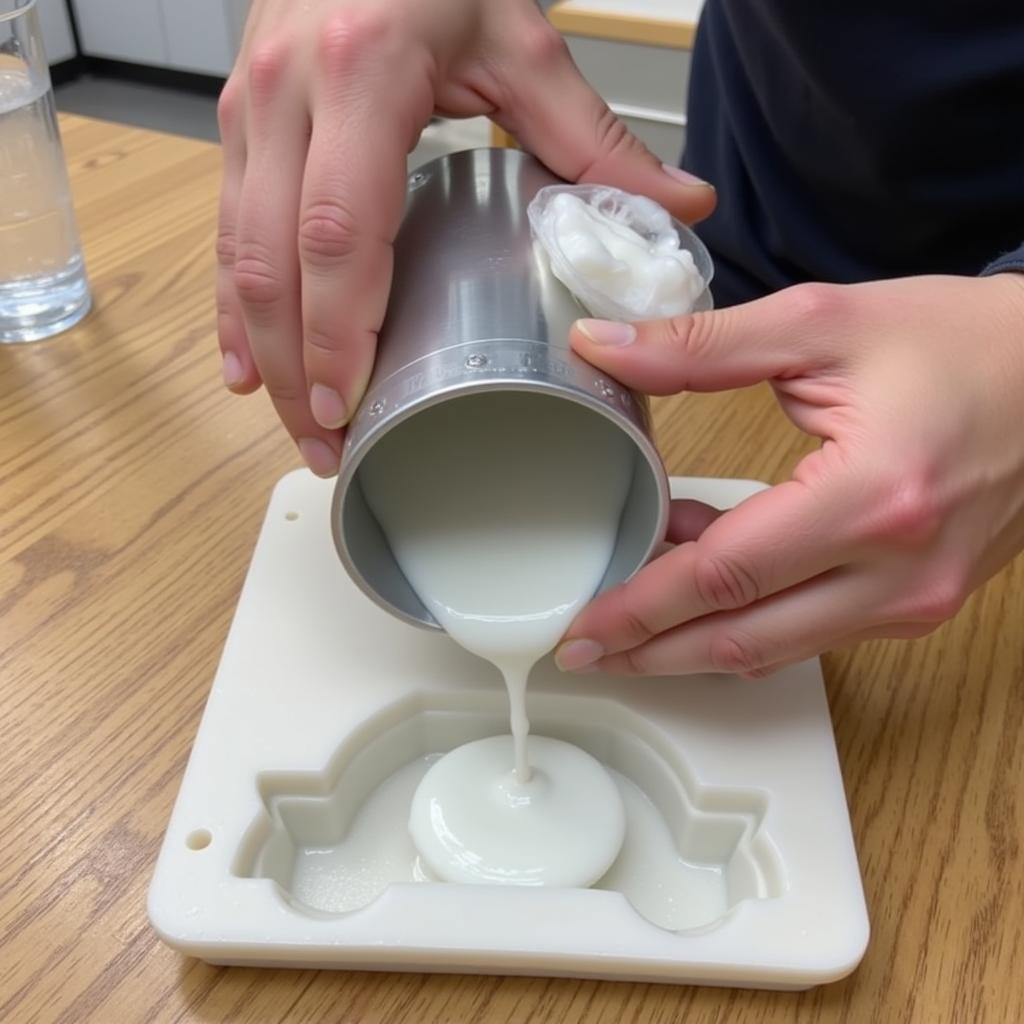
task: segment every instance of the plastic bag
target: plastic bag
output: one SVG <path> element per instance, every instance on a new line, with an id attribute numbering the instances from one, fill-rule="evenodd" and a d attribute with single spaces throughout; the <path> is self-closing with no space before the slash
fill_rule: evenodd
<path id="1" fill-rule="evenodd" d="M 710 256 L 696 235 L 651 199 L 604 186 L 584 185 L 555 185 L 540 189 L 527 209 L 533 235 L 547 256 L 552 272 L 579 300 L 591 314 L 599 317 L 622 320 L 639 320 L 683 315 L 698 307 L 710 307 L 708 288 L 713 270 Z"/>

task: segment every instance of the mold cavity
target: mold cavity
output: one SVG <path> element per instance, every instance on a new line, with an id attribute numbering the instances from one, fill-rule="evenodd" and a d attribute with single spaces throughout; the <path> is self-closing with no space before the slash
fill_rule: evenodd
<path id="1" fill-rule="evenodd" d="M 299 519 L 299 512 L 293 510 L 286 512 L 285 517 L 286 521 L 295 521 Z"/>
<path id="2" fill-rule="evenodd" d="M 199 851 L 208 847 L 212 841 L 212 835 L 208 829 L 198 829 L 189 833 L 185 840 L 186 845 L 190 850 Z"/>
<path id="3" fill-rule="evenodd" d="M 272 879 L 296 908 L 313 913 L 343 914 L 366 906 L 394 883 L 439 884 L 420 861 L 407 830 L 410 802 L 418 783 L 435 759 L 462 743 L 508 731 L 507 707 L 498 694 L 463 693 L 410 698 L 378 714 L 345 740 L 322 773 L 267 772 L 257 779 L 264 809 L 249 830 L 233 865 L 237 875 Z M 769 800 L 761 790 L 716 788 L 697 781 L 677 751 L 651 723 L 613 700 L 535 693 L 529 700 L 534 732 L 578 745 L 607 766 L 624 800 L 627 821 L 625 845 L 610 869 L 592 888 L 618 891 L 647 921 L 673 932 L 714 926 L 743 901 L 776 897 L 786 888 L 779 856 L 762 824 Z"/>

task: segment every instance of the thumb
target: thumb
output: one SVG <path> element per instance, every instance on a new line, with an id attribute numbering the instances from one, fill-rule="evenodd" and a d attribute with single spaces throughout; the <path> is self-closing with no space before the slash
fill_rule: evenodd
<path id="1" fill-rule="evenodd" d="M 542 18 L 532 24 L 516 57 L 515 75 L 506 82 L 507 92 L 492 118 L 515 137 L 553 171 L 570 182 L 605 184 L 654 199 L 680 221 L 691 224 L 708 216 L 714 210 L 717 198 L 713 186 L 675 167 L 663 165 L 608 107 L 578 71 L 560 34 Z"/>
<path id="2" fill-rule="evenodd" d="M 578 355 L 627 386 L 652 395 L 666 395 L 686 391 L 717 391 L 745 387 L 778 377 L 800 376 L 828 365 L 842 352 L 833 324 L 812 314 L 813 308 L 826 305 L 810 294 L 841 287 L 814 284 L 796 286 L 755 301 L 725 309 L 632 324 L 590 319 L 576 321 L 570 333 L 570 343 Z"/>

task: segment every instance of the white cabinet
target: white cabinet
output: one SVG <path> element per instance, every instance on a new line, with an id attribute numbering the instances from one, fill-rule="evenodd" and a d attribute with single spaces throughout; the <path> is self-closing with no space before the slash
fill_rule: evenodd
<path id="1" fill-rule="evenodd" d="M 160 0 L 159 6 L 163 22 L 167 48 L 167 64 L 178 69 L 226 76 L 233 64 L 236 42 L 228 16 L 228 4 L 222 0 Z"/>
<path id="2" fill-rule="evenodd" d="M 73 0 L 82 50 L 88 55 L 146 64 L 164 65 L 167 61 L 167 52 L 158 3 L 154 0 Z"/>
<path id="3" fill-rule="evenodd" d="M 251 0 L 222 0 L 225 9 L 228 28 L 229 40 L 231 45 L 232 65 L 239 50 L 251 4 Z"/>
<path id="4" fill-rule="evenodd" d="M 234 61 L 250 0 L 74 0 L 83 51 L 88 55 L 226 77 Z"/>
<path id="5" fill-rule="evenodd" d="M 76 56 L 76 50 L 65 0 L 37 0 L 37 11 L 41 27 L 47 59 L 50 64 L 55 64 Z"/>

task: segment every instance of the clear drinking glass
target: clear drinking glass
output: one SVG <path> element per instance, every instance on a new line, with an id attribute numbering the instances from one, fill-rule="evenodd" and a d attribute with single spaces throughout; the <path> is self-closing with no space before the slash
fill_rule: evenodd
<path id="1" fill-rule="evenodd" d="M 89 311 L 90 298 L 57 123 L 48 65 L 45 58 L 35 0 L 0 0 L 0 343 L 31 341 L 51 336 L 72 326 Z"/>

